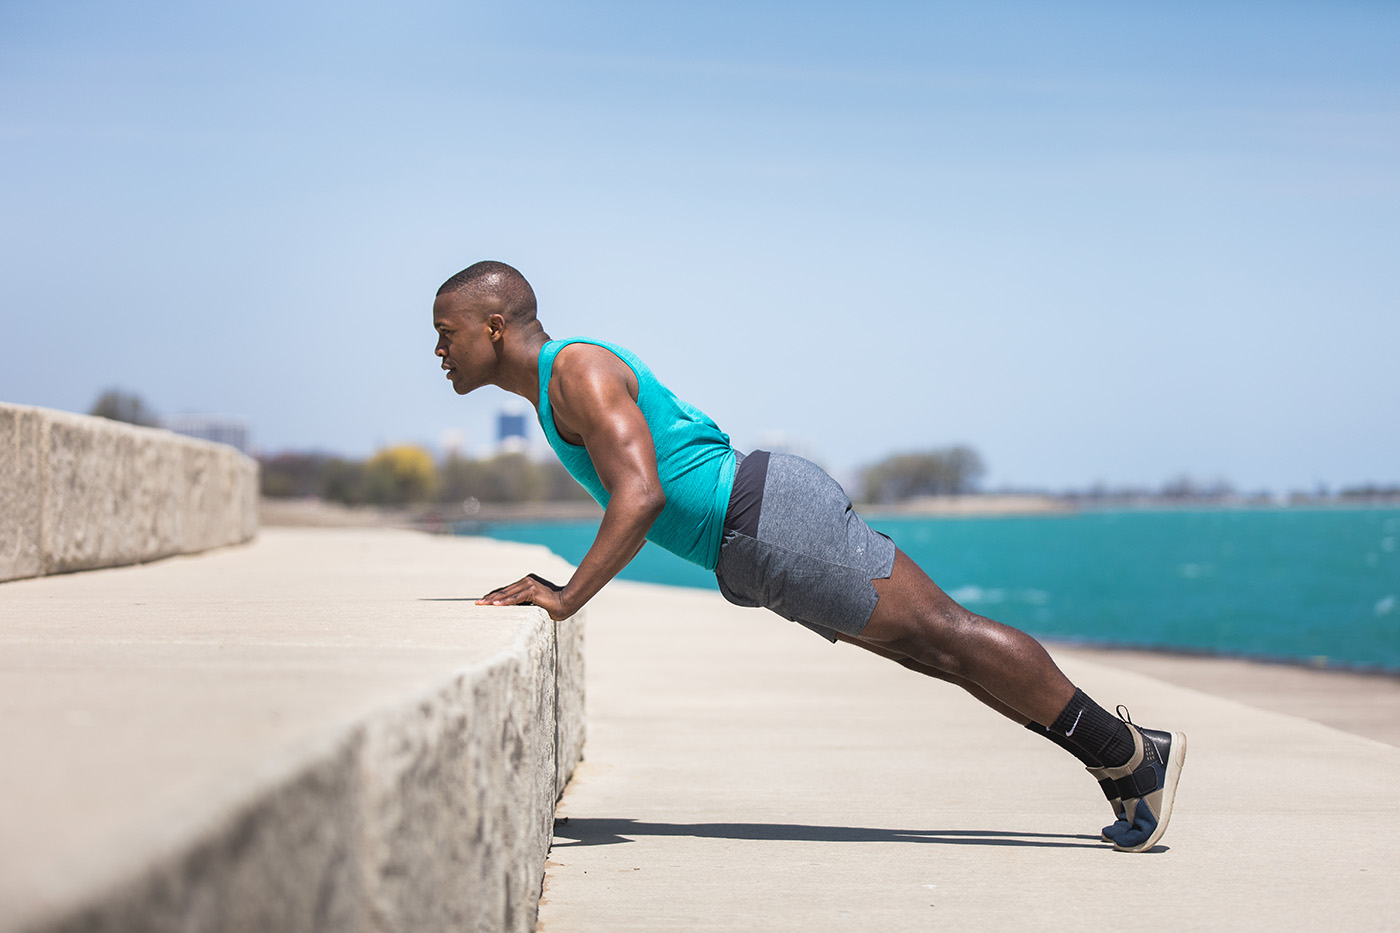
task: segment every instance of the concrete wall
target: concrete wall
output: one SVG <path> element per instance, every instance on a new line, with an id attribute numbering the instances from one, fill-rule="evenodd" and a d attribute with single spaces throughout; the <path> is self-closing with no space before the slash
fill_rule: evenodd
<path id="1" fill-rule="evenodd" d="M 177 554 L 197 552 L 250 539 L 257 531 L 258 476 L 256 462 L 230 447 L 191 439 L 163 431 L 52 410 L 0 403 L 0 581 L 143 562 Z"/>
<path id="2" fill-rule="evenodd" d="M 509 649 L 394 708 L 355 725 L 323 748 L 168 857 L 146 865 L 132 881 L 98 895 L 87 906 L 23 927 L 26 933 L 176 933 L 180 931 L 264 931 L 527 933 L 534 931 L 557 799 L 583 753 L 582 618 L 556 623 L 536 609 L 537 620 Z"/>
<path id="3" fill-rule="evenodd" d="M 554 622 L 538 607 L 477 607 L 471 596 L 532 570 L 562 579 L 571 568 L 540 547 L 388 529 L 269 529 L 249 546 L 92 574 L 58 575 L 0 584 L 0 799 L 12 803 L 0 821 L 0 933 L 103 931 L 534 931 L 556 800 L 580 759 L 584 737 L 583 618 Z"/>

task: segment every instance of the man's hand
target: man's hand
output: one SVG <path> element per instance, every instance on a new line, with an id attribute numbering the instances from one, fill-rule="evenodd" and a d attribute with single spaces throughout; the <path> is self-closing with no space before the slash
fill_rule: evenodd
<path id="1" fill-rule="evenodd" d="M 476 605 L 506 606 L 511 605 L 534 605 L 544 609 L 554 621 L 561 621 L 574 613 L 565 607 L 562 594 L 563 588 L 535 574 L 531 574 L 514 583 L 494 590 L 477 600 Z"/>

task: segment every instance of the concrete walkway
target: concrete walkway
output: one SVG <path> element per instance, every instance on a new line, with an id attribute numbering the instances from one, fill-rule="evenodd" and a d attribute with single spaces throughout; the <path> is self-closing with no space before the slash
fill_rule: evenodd
<path id="1" fill-rule="evenodd" d="M 1124 702 L 1138 722 L 1187 731 L 1190 750 L 1171 827 L 1158 849 L 1141 855 L 1118 854 L 1096 837 L 1109 812 L 1098 790 L 1078 765 L 1053 746 L 988 713 L 962 693 L 846 646 L 834 647 L 774 615 L 727 606 L 718 595 L 615 582 L 589 606 L 586 756 L 561 804 L 539 920 L 544 933 L 587 931 L 1070 930 L 1160 923 L 1162 929 L 1382 930 L 1400 924 L 1400 748 L 1105 665 L 1088 653 L 1055 652 L 1069 676 L 1107 706 Z"/>

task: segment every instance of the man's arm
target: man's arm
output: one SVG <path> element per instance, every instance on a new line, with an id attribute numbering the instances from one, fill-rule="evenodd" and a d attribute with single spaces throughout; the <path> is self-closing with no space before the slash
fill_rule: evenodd
<path id="1" fill-rule="evenodd" d="M 634 557 L 644 544 L 646 534 L 666 504 L 658 473 L 654 443 L 648 426 L 636 400 L 636 378 L 629 367 L 609 351 L 592 345 L 576 344 L 559 353 L 549 394 L 557 425 L 567 440 L 584 445 L 610 498 L 596 538 L 569 582 L 562 589 L 532 575 L 492 592 L 476 602 L 480 605 L 534 604 L 543 608 L 556 620 L 570 616 L 583 606 Z"/>

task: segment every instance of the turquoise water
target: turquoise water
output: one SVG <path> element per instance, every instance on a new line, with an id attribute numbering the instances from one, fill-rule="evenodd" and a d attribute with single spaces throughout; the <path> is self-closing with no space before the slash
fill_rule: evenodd
<path id="1" fill-rule="evenodd" d="M 970 609 L 1044 637 L 1400 670 L 1400 508 L 1349 509 L 1160 510 L 1087 512 L 1063 516 L 881 519 L 870 524 L 888 534 L 956 599 Z M 597 522 L 489 524 L 464 530 L 507 540 L 544 544 L 576 565 L 593 539 Z M 648 544 L 621 576 L 625 579 L 715 589 L 714 576 Z"/>

